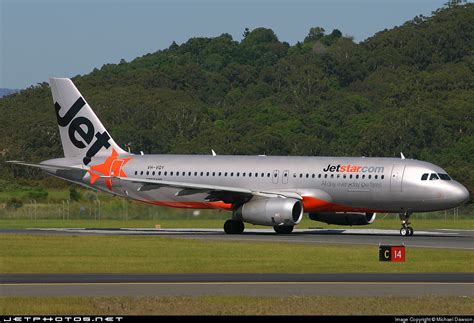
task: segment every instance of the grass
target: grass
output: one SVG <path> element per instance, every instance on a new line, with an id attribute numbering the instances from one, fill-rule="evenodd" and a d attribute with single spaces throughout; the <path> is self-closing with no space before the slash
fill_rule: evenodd
<path id="1" fill-rule="evenodd" d="M 5 202 L 13 198 L 22 199 L 25 203 L 30 199 L 28 196 L 28 190 L 7 190 L 3 191 L 0 191 L 0 202 Z M 47 201 L 58 201 L 67 200 L 69 197 L 69 189 L 47 189 L 48 194 Z M 37 187 L 32 187 L 31 189 L 39 188 Z"/>
<path id="2" fill-rule="evenodd" d="M 90 315 L 111 315 L 115 316 L 128 315 L 473 315 L 473 297 L 439 297 L 435 296 L 413 297 L 341 297 L 319 296 L 263 297 L 235 296 L 201 296 L 199 297 L 8 297 L 0 297 L 0 315 L 69 315 L 73 314 Z"/>
<path id="3" fill-rule="evenodd" d="M 407 248 L 407 261 L 403 263 L 378 262 L 378 246 L 345 246 L 317 244 L 296 244 L 281 242 L 253 242 L 229 241 L 221 242 L 147 236 L 91 236 L 3 234 L 0 237 L 0 267 L 2 273 L 189 273 L 193 272 L 202 273 L 274 273 L 381 272 L 474 272 L 474 252 L 467 250 L 451 250 L 420 248 Z"/>
<path id="4" fill-rule="evenodd" d="M 0 219 L 0 228 L 154 228 L 156 224 L 160 224 L 162 228 L 222 228 L 226 219 L 210 219 L 195 217 L 189 217 L 177 216 L 176 219 L 134 220 L 86 220 L 74 219 L 70 220 L 54 219 L 40 219 L 36 220 L 24 219 Z M 441 219 L 414 219 L 410 220 L 415 230 L 445 229 L 451 229 L 474 230 L 474 219 L 447 220 Z M 370 229 L 390 229 L 397 230 L 401 227 L 399 219 L 389 218 L 376 220 L 373 224 L 366 226 L 353 226 L 355 227 L 330 225 L 319 222 L 312 221 L 305 217 L 301 223 L 295 227 L 303 229 L 308 228 L 339 229 L 349 228 Z M 246 224 L 246 228 L 254 228 L 261 227 Z"/>

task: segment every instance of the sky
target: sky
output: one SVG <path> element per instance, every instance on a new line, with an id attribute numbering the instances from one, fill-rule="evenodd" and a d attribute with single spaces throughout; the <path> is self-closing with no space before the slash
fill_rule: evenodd
<path id="1" fill-rule="evenodd" d="M 362 41 L 379 31 L 400 25 L 420 14 L 428 16 L 448 0 L 237 0 L 45 0 L 0 0 L 0 88 L 22 89 L 46 81 L 50 77 L 70 77 L 87 73 L 108 63 L 118 63 L 122 58 L 129 61 L 139 56 L 167 48 L 175 40 L 179 45 L 192 37 L 214 37 L 224 33 L 230 33 L 235 40 L 241 40 L 245 28 L 253 29 L 259 27 L 271 28 L 280 40 L 293 44 L 304 39 L 311 27 L 321 26 L 329 33 L 335 28 L 339 29 L 343 34 L 353 36 L 356 42 Z"/>

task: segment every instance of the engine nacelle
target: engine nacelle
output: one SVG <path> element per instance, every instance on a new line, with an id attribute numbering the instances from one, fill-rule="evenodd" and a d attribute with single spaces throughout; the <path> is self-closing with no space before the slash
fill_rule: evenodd
<path id="1" fill-rule="evenodd" d="M 234 218 L 241 221 L 253 224 L 260 225 L 274 226 L 285 225 L 289 226 L 297 224 L 301 221 L 303 214 L 303 206 L 302 202 L 296 199 L 288 198 L 254 198 L 237 209 L 234 213 Z"/>
<path id="2" fill-rule="evenodd" d="M 325 213 L 310 213 L 308 217 L 312 220 L 322 222 L 329 224 L 344 225 L 367 225 L 373 223 L 376 217 L 376 213 L 363 213 L 353 212 L 349 213 L 343 212 L 327 212 Z"/>

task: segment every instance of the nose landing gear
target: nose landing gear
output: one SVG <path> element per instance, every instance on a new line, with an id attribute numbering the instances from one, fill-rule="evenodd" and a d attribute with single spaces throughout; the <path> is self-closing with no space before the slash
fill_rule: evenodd
<path id="1" fill-rule="evenodd" d="M 403 212 L 405 213 L 400 213 L 399 216 L 402 223 L 402 227 L 400 230 L 400 235 L 403 236 L 412 236 L 414 233 L 414 229 L 408 225 L 410 224 L 408 221 L 411 214 L 411 212 Z"/>

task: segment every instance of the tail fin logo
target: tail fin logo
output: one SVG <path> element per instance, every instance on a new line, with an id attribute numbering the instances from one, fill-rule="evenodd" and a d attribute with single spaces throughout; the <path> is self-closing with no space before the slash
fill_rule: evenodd
<path id="1" fill-rule="evenodd" d="M 112 148 L 112 152 L 110 156 L 101 164 L 91 166 L 89 171 L 90 177 L 90 182 L 92 185 L 102 176 L 127 177 L 126 173 L 124 172 L 122 168 L 126 163 L 132 159 L 132 157 L 120 158 L 116 150 Z M 105 183 L 108 189 L 112 191 L 112 178 L 106 178 Z M 117 161 L 122 163 L 114 163 Z"/>
<path id="2" fill-rule="evenodd" d="M 62 108 L 58 102 L 55 102 L 55 109 L 59 127 L 68 127 L 68 134 L 71 141 L 74 146 L 80 149 L 83 149 L 90 145 L 86 155 L 83 159 L 85 165 L 89 164 L 92 158 L 103 148 L 109 149 L 110 145 L 109 139 L 111 139 L 107 131 L 100 132 L 96 132 L 93 123 L 87 118 L 83 116 L 76 117 L 79 112 L 86 104 L 83 98 L 79 97 L 66 113 L 61 117 L 59 112 Z M 95 140 L 91 146 L 90 144 L 94 140 Z"/>

